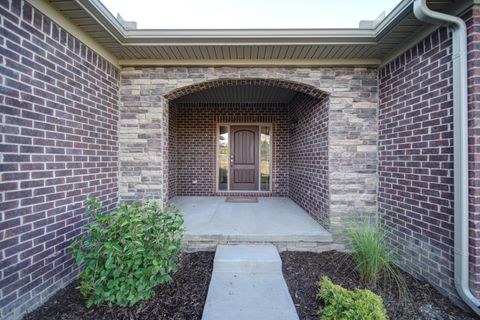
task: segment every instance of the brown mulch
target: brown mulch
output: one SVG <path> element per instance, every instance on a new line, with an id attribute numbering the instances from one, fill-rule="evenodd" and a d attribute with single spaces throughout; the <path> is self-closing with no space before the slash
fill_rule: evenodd
<path id="1" fill-rule="evenodd" d="M 321 303 L 316 298 L 318 290 L 316 283 L 320 277 L 326 275 L 335 283 L 350 289 L 363 288 L 353 267 L 353 262 L 350 255 L 333 251 L 319 253 L 297 252 L 285 252 L 281 253 L 283 264 L 283 273 L 299 316 L 301 320 L 314 319 L 318 320 L 317 312 Z M 409 290 L 410 296 L 405 304 L 398 296 L 395 288 L 382 284 L 370 289 L 382 297 L 390 319 L 407 320 L 415 320 L 426 319 L 430 320 L 475 319 L 473 315 L 468 313 L 457 307 L 428 284 L 418 281 L 410 275 L 403 273 Z"/>
<path id="2" fill-rule="evenodd" d="M 85 300 L 77 288 L 75 282 L 57 293 L 38 309 L 26 316 L 24 320 L 52 319 L 59 320 L 75 320 L 79 319 L 92 320 L 108 319 L 129 320 L 139 319 L 146 320 L 173 319 L 178 320 L 183 319 L 187 320 L 201 319 L 212 271 L 213 265 L 214 252 L 198 252 L 194 253 L 181 254 L 178 263 L 178 271 L 172 275 L 173 281 L 155 287 L 155 295 L 151 299 L 138 303 L 131 308 L 100 306 L 89 309 L 85 308 Z"/>
<path id="3" fill-rule="evenodd" d="M 49 319 L 62 320 L 94 320 L 107 319 L 130 320 L 151 320 L 155 319 L 190 320 L 201 319 L 212 271 L 214 252 L 197 252 L 179 255 L 178 271 L 172 275 L 173 281 L 155 287 L 155 296 L 130 308 L 99 306 L 89 309 L 85 308 L 85 300 L 73 283 L 57 293 L 38 309 L 26 316 L 25 320 Z M 335 283 L 350 289 L 366 287 L 360 282 L 353 268 L 353 262 L 350 255 L 333 251 L 319 253 L 297 252 L 282 252 L 283 272 L 299 316 L 301 320 L 318 319 L 317 312 L 322 303 L 315 298 L 318 290 L 316 283 L 321 276 L 326 275 Z M 404 272 L 410 295 L 407 303 L 402 303 L 394 288 L 381 285 L 371 289 L 382 297 L 390 319 L 409 320 L 429 319 L 427 320 L 475 319 L 474 316 L 457 307 L 429 285 L 418 281 Z"/>

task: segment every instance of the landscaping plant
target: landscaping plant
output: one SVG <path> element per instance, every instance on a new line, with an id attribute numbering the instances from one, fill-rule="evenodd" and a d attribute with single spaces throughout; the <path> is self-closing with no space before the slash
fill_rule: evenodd
<path id="1" fill-rule="evenodd" d="M 85 227 L 85 234 L 73 243 L 70 248 L 77 265 L 84 267 L 79 275 L 80 290 L 87 300 L 87 306 L 104 303 L 125 306 L 129 306 L 152 296 L 154 286 L 170 280 L 170 274 L 176 270 L 176 260 L 181 244 L 183 220 L 182 216 L 178 211 L 169 208 L 162 210 L 156 202 L 151 201 L 129 205 L 123 203 L 116 209 L 108 213 L 102 213 L 99 200 L 90 196 L 85 202 L 86 211 L 91 217 L 91 221 Z"/>
<path id="2" fill-rule="evenodd" d="M 319 291 L 317 297 L 323 300 L 324 304 L 323 308 L 319 312 L 319 320 L 387 320 L 388 318 L 385 308 L 383 304 L 382 298 L 371 291 L 366 289 L 349 290 L 333 283 L 328 277 L 324 276 L 318 281 Z"/>
<path id="3" fill-rule="evenodd" d="M 395 258 L 393 253 L 388 247 L 388 243 L 384 232 L 378 222 L 368 222 L 362 221 L 347 229 L 347 235 L 350 241 L 353 250 L 352 255 L 355 262 L 355 268 L 359 275 L 362 282 L 371 287 L 376 287 L 381 278 L 385 284 L 396 286 L 399 293 L 400 298 L 408 300 L 408 290 L 404 279 L 395 264 Z"/>

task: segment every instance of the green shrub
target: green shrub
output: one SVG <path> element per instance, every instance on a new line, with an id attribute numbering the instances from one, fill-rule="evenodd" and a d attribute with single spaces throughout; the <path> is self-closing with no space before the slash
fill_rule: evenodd
<path id="1" fill-rule="evenodd" d="M 169 209 L 161 210 L 156 202 L 150 201 L 143 204 L 136 203 L 131 205 L 123 204 L 113 211 L 106 214 L 101 214 L 101 206 L 97 198 L 89 197 L 85 202 L 86 211 L 91 217 L 91 222 L 85 226 L 86 233 L 71 245 L 70 249 L 78 266 L 82 264 L 83 268 L 79 275 L 80 290 L 87 299 L 87 306 L 104 303 L 128 306 L 152 296 L 154 286 L 170 280 L 170 274 L 176 270 L 176 258 L 181 245 L 183 218 L 178 211 Z"/>
<path id="2" fill-rule="evenodd" d="M 386 311 L 383 304 L 382 298 L 369 290 L 363 289 L 349 290 L 337 285 L 333 284 L 328 277 L 322 277 L 318 284 L 320 288 L 317 296 L 324 301 L 324 306 L 319 312 L 319 320 L 387 320 L 388 318 Z"/>

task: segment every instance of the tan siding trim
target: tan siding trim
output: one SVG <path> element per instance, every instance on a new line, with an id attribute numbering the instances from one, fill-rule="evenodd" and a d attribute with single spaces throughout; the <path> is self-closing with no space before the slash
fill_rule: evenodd
<path id="1" fill-rule="evenodd" d="M 120 68 L 119 62 L 117 58 L 95 40 L 88 34 L 82 30 L 77 26 L 70 20 L 64 17 L 61 13 L 45 0 L 26 0 L 28 3 L 41 12 L 58 25 L 83 43 L 98 54 L 118 68 Z"/>
<path id="2" fill-rule="evenodd" d="M 287 59 L 274 59 L 270 60 L 252 59 L 178 59 L 128 59 L 122 60 L 121 58 L 118 62 L 120 66 L 352 66 L 361 65 L 376 66 L 380 65 L 381 61 L 380 59 L 320 59 L 316 60 L 302 59 L 295 60 Z"/>

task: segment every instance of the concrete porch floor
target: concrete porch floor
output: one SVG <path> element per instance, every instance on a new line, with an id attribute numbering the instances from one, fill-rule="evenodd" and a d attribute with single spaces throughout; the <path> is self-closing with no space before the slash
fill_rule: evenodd
<path id="1" fill-rule="evenodd" d="M 173 198 L 169 201 L 184 214 L 185 226 L 184 249 L 191 251 L 204 249 L 213 251 L 218 244 L 239 243 L 274 243 L 279 250 L 290 250 L 321 251 L 333 249 L 332 238 L 331 234 L 326 230 L 306 212 L 289 198 L 281 197 L 272 197 L 258 198 L 258 203 L 236 203 L 226 202 L 224 197 L 209 197 L 181 196 Z"/>

